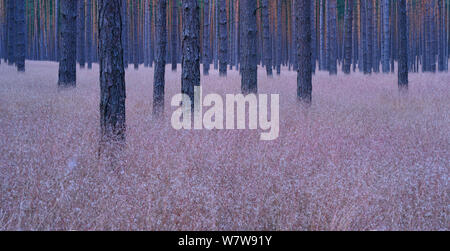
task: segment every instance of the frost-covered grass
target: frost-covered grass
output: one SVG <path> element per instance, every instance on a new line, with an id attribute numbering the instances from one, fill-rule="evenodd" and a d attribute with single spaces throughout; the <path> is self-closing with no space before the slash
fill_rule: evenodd
<path id="1" fill-rule="evenodd" d="M 99 121 L 99 96 L 98 69 L 78 71 L 78 89 L 57 92 L 57 63 L 27 62 L 27 74 L 21 74 L 2 63 L 0 73 L 0 230 L 94 230 L 99 229 L 146 230 L 449 230 L 450 188 L 448 184 L 450 161 L 450 74 L 411 74 L 409 96 L 400 97 L 396 84 L 396 75 L 360 75 L 329 77 L 327 73 L 320 73 L 314 77 L 313 106 L 306 112 L 296 101 L 296 74 L 285 69 L 280 77 L 266 78 L 264 71 L 260 69 L 259 86 L 261 93 L 280 93 L 280 138 L 271 142 L 259 141 L 259 131 L 174 131 L 170 124 L 170 99 L 180 88 L 180 68 L 177 74 L 167 71 L 166 121 L 158 123 L 151 118 L 153 69 L 127 70 L 127 144 L 123 152 L 114 158 L 98 157 Z M 225 78 L 219 78 L 216 72 L 202 79 L 204 93 L 240 93 L 240 78 L 234 70 Z"/>

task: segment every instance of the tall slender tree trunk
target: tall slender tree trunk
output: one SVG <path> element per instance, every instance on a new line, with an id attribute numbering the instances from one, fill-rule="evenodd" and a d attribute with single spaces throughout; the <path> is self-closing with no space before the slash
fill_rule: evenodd
<path id="1" fill-rule="evenodd" d="M 61 0 L 61 11 L 62 15 L 61 26 L 61 55 L 59 66 L 59 76 L 58 85 L 61 87 L 76 87 L 76 59 L 77 21 L 77 5 L 78 1 L 68 0 Z"/>
<path id="2" fill-rule="evenodd" d="M 122 43 L 123 51 L 124 57 L 123 55 L 124 67 L 127 68 L 128 68 L 128 61 L 129 57 L 128 52 L 128 13 L 127 0 L 122 0 L 122 7 L 121 5 L 122 11 Z M 89 16 L 89 11 L 88 14 Z"/>
<path id="3" fill-rule="evenodd" d="M 99 12 L 98 20 L 99 48 L 100 80 L 100 118 L 101 130 L 103 139 L 110 138 L 121 140 L 125 139 L 126 122 L 125 109 L 126 92 L 125 83 L 125 75 L 123 59 L 122 34 L 122 0 L 98 0 Z"/>
<path id="4" fill-rule="evenodd" d="M 158 117 L 162 115 L 164 111 L 165 82 L 166 51 L 167 37 L 166 21 L 166 17 L 167 5 L 166 0 L 157 0 L 157 9 L 155 15 L 156 49 L 155 67 L 154 80 L 153 103 L 153 114 Z"/>
<path id="5" fill-rule="evenodd" d="M 257 83 L 257 24 L 256 20 L 257 8 L 256 0 L 244 0 L 241 2 L 243 9 L 242 18 L 243 20 L 242 43 L 241 70 L 242 75 L 241 84 L 241 91 L 245 94 L 258 92 Z"/>
<path id="6" fill-rule="evenodd" d="M 325 14 L 325 1 L 327 0 L 319 0 L 320 6 L 320 54 L 319 69 L 321 70 L 325 70 L 327 69 L 326 62 L 326 55 L 325 48 L 326 50 L 325 31 L 325 23 L 326 19 Z"/>
<path id="7" fill-rule="evenodd" d="M 92 65 L 93 57 L 92 53 L 93 45 L 92 47 L 93 34 L 92 29 L 93 25 L 92 14 L 92 0 L 87 0 L 87 10 L 86 29 L 86 55 L 88 67 L 88 69 L 92 69 Z M 61 0 L 59 1 L 63 1 L 65 0 Z"/>
<path id="8" fill-rule="evenodd" d="M 312 68 L 312 72 L 314 75 L 316 70 L 317 52 L 317 47 L 316 20 L 316 0 L 312 0 L 311 7 L 311 30 L 312 38 L 311 43 L 312 57 L 311 62 Z M 293 52 L 292 54 L 296 55 L 296 47 L 295 47 L 297 43 L 294 44 Z M 294 18 L 294 22 L 293 27 L 297 26 L 297 22 L 295 20 L 295 16 Z M 297 12 L 294 6 L 294 12 L 294 13 L 298 13 Z M 295 57 L 295 60 L 298 60 L 298 57 Z M 295 33 L 293 37 L 297 37 Z M 296 0 L 292 0 L 294 1 L 294 5 Z M 299 29 L 295 29 L 296 31 Z M 293 70 L 297 70 L 296 68 Z"/>
<path id="9" fill-rule="evenodd" d="M 270 31 L 269 15 L 268 2 L 270 0 L 262 0 L 262 14 L 263 32 L 264 58 L 264 62 L 267 74 L 267 76 L 271 76 L 273 75 L 272 68 L 272 49 L 270 37 L 271 36 Z"/>
<path id="10" fill-rule="evenodd" d="M 182 44 L 183 48 L 182 59 L 182 82 L 181 89 L 182 93 L 188 95 L 191 101 L 192 109 L 194 109 L 194 86 L 200 86 L 200 8 L 197 0 L 183 0 L 182 4 L 183 6 L 183 33 Z"/>
<path id="11" fill-rule="evenodd" d="M 337 74 L 337 48 L 336 44 L 337 40 L 336 32 L 337 28 L 336 17 L 337 13 L 337 1 L 335 0 L 328 0 L 328 14 L 327 12 L 328 20 L 328 25 L 327 29 L 328 37 L 327 45 L 328 57 L 327 55 L 328 61 L 328 68 L 330 75 L 334 75 Z"/>
<path id="12" fill-rule="evenodd" d="M 171 55 L 172 71 L 176 71 L 177 70 L 178 58 L 178 35 L 177 37 L 178 31 L 178 5 L 177 0 L 171 0 L 173 1 L 172 6 L 172 21 L 171 42 Z"/>
<path id="13" fill-rule="evenodd" d="M 85 52 L 85 0 L 80 0 L 79 5 L 79 9 L 78 26 L 79 24 L 78 33 L 78 51 L 80 68 L 84 68 L 85 66 L 86 57 Z"/>
<path id="14" fill-rule="evenodd" d="M 382 69 L 383 73 L 388 73 L 390 69 L 389 68 L 389 62 L 390 54 L 389 56 L 390 50 L 390 28 L 389 21 L 390 15 L 389 17 L 390 9 L 390 1 L 388 0 L 382 0 L 383 2 L 383 26 L 384 38 L 383 43 L 382 64 Z"/>
<path id="15" fill-rule="evenodd" d="M 407 30 L 407 25 L 406 4 L 406 0 L 399 0 L 398 3 L 399 12 L 398 10 L 399 21 L 398 25 L 399 39 L 399 49 L 398 72 L 398 84 L 400 89 L 408 89 L 408 64 L 407 66 L 408 59 L 408 55 L 407 51 L 408 45 L 407 37 L 408 39 Z"/>
<path id="16" fill-rule="evenodd" d="M 278 0 L 276 1 L 277 11 L 277 32 L 276 59 L 276 67 L 277 75 L 280 75 L 281 73 L 282 53 L 282 0 Z"/>
<path id="17" fill-rule="evenodd" d="M 25 11 L 25 0 L 15 0 L 16 7 L 15 24 L 16 33 L 15 58 L 16 65 L 19 72 L 25 72 L 25 63 L 26 49 L 25 45 L 26 39 L 26 34 Z"/>
<path id="18" fill-rule="evenodd" d="M 296 7 L 298 27 L 300 32 L 297 33 L 299 46 L 297 48 L 298 61 L 299 65 L 297 72 L 297 94 L 299 99 L 307 104 L 311 104 L 312 98 L 312 83 L 311 60 L 311 54 L 312 56 L 311 47 L 311 1 L 309 0 L 305 1 L 301 0 L 296 2 L 297 7 Z"/>
<path id="19" fill-rule="evenodd" d="M 8 65 L 13 65 L 15 62 L 14 46 L 15 36 L 15 19 L 14 17 L 16 0 L 8 0 L 8 4 L 7 7 L 8 9 L 7 14 L 8 22 L 7 26 L 8 30 L 7 35 L 8 33 L 8 42 L 7 46 L 8 52 Z"/>
<path id="20" fill-rule="evenodd" d="M 373 64 L 373 17 L 373 2 L 372 0 L 368 0 L 366 3 L 366 15 L 367 19 L 366 23 L 367 27 L 367 51 L 367 72 L 365 73 L 370 73 L 372 72 Z"/>
<path id="21" fill-rule="evenodd" d="M 351 69 L 352 45 L 352 35 L 353 13 L 353 0 L 347 0 L 346 2 L 345 17 L 345 29 L 344 50 L 344 60 L 343 69 L 344 73 L 349 74 L 350 74 Z"/>
<path id="22" fill-rule="evenodd" d="M 226 76 L 227 74 L 227 54 L 228 50 L 227 39 L 228 34 L 227 29 L 227 20 L 226 1 L 224 0 L 219 0 L 218 5 L 219 3 L 219 37 L 220 41 L 219 46 L 219 70 L 220 76 Z"/>
<path id="23" fill-rule="evenodd" d="M 140 60 L 139 59 L 140 54 L 139 53 L 139 32 L 138 27 L 139 13 L 138 15 L 139 6 L 138 4 L 139 0 L 133 0 L 133 21 L 134 19 L 133 26 L 133 47 L 134 56 L 133 57 L 134 69 L 138 69 L 139 67 Z"/>
<path id="24" fill-rule="evenodd" d="M 203 32 L 203 72 L 204 76 L 209 75 L 210 63 L 211 62 L 210 57 L 210 1 L 208 0 L 204 0 L 204 5 L 203 9 L 204 13 Z"/>
<path id="25" fill-rule="evenodd" d="M 355 73 L 356 69 L 356 65 L 358 64 L 359 60 L 359 13 L 358 9 L 360 0 L 354 0 L 354 5 L 352 6 L 353 10 L 353 36 L 353 70 Z"/>

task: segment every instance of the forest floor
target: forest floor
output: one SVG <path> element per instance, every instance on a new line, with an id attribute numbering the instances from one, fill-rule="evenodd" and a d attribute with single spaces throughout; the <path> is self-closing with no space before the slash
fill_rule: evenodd
<path id="1" fill-rule="evenodd" d="M 262 68 L 259 73 L 259 89 L 261 93 L 280 93 L 280 137 L 273 141 L 259 141 L 259 130 L 188 131 L 171 129 L 170 118 L 175 108 L 170 106 L 170 100 L 180 89 L 180 67 L 175 74 L 168 69 L 166 76 L 166 120 L 158 122 L 151 118 L 153 69 L 127 70 L 127 145 L 116 158 L 99 158 L 99 98 L 98 65 L 91 71 L 79 69 L 77 89 L 57 91 L 57 63 L 27 61 L 27 74 L 18 74 L 15 69 L 2 63 L 0 71 L 0 230 L 215 230 L 450 230 L 449 168 L 450 162 L 450 74 L 411 74 L 408 96 L 400 96 L 396 83 L 396 74 L 365 76 L 361 74 L 330 76 L 326 73 L 318 73 L 313 80 L 313 105 L 307 112 L 296 102 L 296 73 L 283 70 L 281 76 L 267 78 Z M 202 77 L 203 93 L 240 93 L 240 78 L 237 72 L 229 70 L 227 78 L 220 78 L 215 70 L 209 77 Z"/>

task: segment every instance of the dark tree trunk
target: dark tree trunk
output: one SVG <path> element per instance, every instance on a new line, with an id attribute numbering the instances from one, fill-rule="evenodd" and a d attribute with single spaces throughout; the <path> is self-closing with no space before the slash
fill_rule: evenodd
<path id="1" fill-rule="evenodd" d="M 242 75 L 241 86 L 242 93 L 246 94 L 251 93 L 257 93 L 258 89 L 257 88 L 257 25 L 256 21 L 257 7 L 256 0 L 245 0 L 241 2 L 243 9 L 242 17 L 243 21 L 242 44 L 241 71 Z"/>
<path id="2" fill-rule="evenodd" d="M 382 0 L 383 2 L 383 38 L 384 36 L 383 42 L 382 63 L 382 69 L 383 73 L 388 73 L 390 69 L 389 70 L 389 65 L 390 39 L 390 28 L 389 21 L 390 15 L 389 17 L 390 9 L 390 5 L 389 0 Z"/>
<path id="3" fill-rule="evenodd" d="M 226 1 L 224 0 L 220 0 L 218 1 L 219 7 L 219 37 L 220 41 L 219 46 L 219 70 L 220 76 L 226 76 L 227 72 L 227 50 L 228 52 L 227 43 L 227 38 L 228 34 L 227 29 L 227 22 Z"/>
<path id="4" fill-rule="evenodd" d="M 344 57 L 343 72 L 346 74 L 350 74 L 351 69 L 352 45 L 352 35 L 353 13 L 353 0 L 347 0 L 346 2 L 345 19 L 345 29 L 344 50 Z"/>
<path id="5" fill-rule="evenodd" d="M 138 10 L 139 8 L 138 6 L 139 0 L 135 0 L 131 3 L 133 3 L 133 21 L 134 19 L 133 26 L 133 30 L 134 38 L 133 36 L 134 47 L 133 49 L 134 55 L 133 57 L 134 69 L 138 69 L 139 67 L 140 60 L 139 59 L 139 45 L 138 20 L 139 14 Z"/>
<path id="6" fill-rule="evenodd" d="M 359 3 L 358 5 L 359 0 L 354 0 L 354 5 L 352 6 L 353 10 L 353 33 L 353 54 L 352 58 L 353 64 L 353 70 L 355 73 L 356 69 L 356 65 L 358 64 L 359 60 L 359 32 L 358 34 L 359 28 L 359 18 L 358 9 Z"/>
<path id="7" fill-rule="evenodd" d="M 325 14 L 325 0 L 319 0 L 320 8 L 320 21 L 319 19 L 320 25 L 320 51 L 319 66 L 319 70 L 325 70 L 329 67 L 326 66 L 326 55 L 325 48 L 326 50 L 325 31 L 325 23 L 326 19 Z"/>
<path id="8" fill-rule="evenodd" d="M 271 37 L 270 30 L 268 2 L 270 0 L 262 0 L 262 15 L 263 31 L 264 59 L 264 63 L 268 77 L 273 75 L 272 68 L 272 54 Z"/>
<path id="9" fill-rule="evenodd" d="M 25 41 L 26 37 L 25 8 L 25 0 L 15 0 L 15 7 L 16 11 L 15 20 L 16 38 L 15 45 L 15 60 L 18 72 L 25 72 L 25 60 L 26 52 Z"/>
<path id="10" fill-rule="evenodd" d="M 92 15 L 92 0 L 87 0 L 87 10 L 86 29 L 86 58 L 88 66 L 88 69 L 92 69 L 92 63 L 93 59 L 92 52 L 92 45 L 93 35 L 92 28 L 93 24 Z"/>
<path id="11" fill-rule="evenodd" d="M 167 5 L 166 0 L 157 0 L 157 10 L 155 14 L 156 49 L 155 67 L 154 80 L 153 103 L 153 112 L 154 116 L 159 117 L 163 114 L 164 110 L 165 81 L 166 52 L 167 36 L 166 21 L 166 17 Z"/>
<path id="12" fill-rule="evenodd" d="M 59 66 L 59 76 L 58 85 L 62 87 L 76 87 L 76 62 L 77 28 L 77 5 L 78 1 L 68 0 L 62 0 L 61 3 L 61 52 Z"/>
<path id="13" fill-rule="evenodd" d="M 276 4 L 277 8 L 277 33 L 276 56 L 276 67 L 277 75 L 280 75 L 281 73 L 282 50 L 282 0 L 278 0 Z"/>
<path id="14" fill-rule="evenodd" d="M 312 34 L 311 43 L 312 57 L 311 61 L 312 67 L 312 74 L 315 74 L 316 69 L 317 53 L 317 48 L 316 21 L 316 0 L 312 0 L 311 7 L 311 36 Z M 297 23 L 294 18 L 294 22 L 293 26 L 296 27 Z M 296 55 L 296 49 L 293 49 L 293 53 L 292 54 Z M 294 13 L 296 13 L 295 7 L 294 9 Z M 297 58 L 295 55 L 295 60 L 297 60 Z M 294 37 L 298 37 L 295 35 L 294 33 Z M 295 47 L 296 45 L 298 43 L 295 43 Z M 293 0 L 294 2 L 297 0 Z M 293 70 L 297 70 L 296 68 Z"/>
<path id="15" fill-rule="evenodd" d="M 311 1 L 307 0 L 305 1 L 301 0 L 296 2 L 296 6 L 297 18 L 298 27 L 300 32 L 297 33 L 299 46 L 297 48 L 298 61 L 299 65 L 297 72 L 297 94 L 299 99 L 307 104 L 310 104 L 312 100 L 312 83 L 311 60 L 312 55 L 311 48 Z"/>
<path id="16" fill-rule="evenodd" d="M 210 1 L 208 0 L 204 0 L 204 5 L 203 9 L 204 13 L 203 32 L 203 74 L 205 75 L 209 75 L 210 63 L 211 62 L 210 57 Z"/>
<path id="17" fill-rule="evenodd" d="M 192 110 L 194 107 L 194 86 L 200 86 L 200 16 L 200 12 L 199 5 L 197 0 L 185 0 L 182 2 L 183 8 L 183 36 L 182 70 L 182 79 L 181 92 L 189 96 L 192 106 Z"/>
<path id="18" fill-rule="evenodd" d="M 7 12 L 8 24 L 7 26 L 8 30 L 7 35 L 8 33 L 8 42 L 7 46 L 8 52 L 8 65 L 13 65 L 15 62 L 14 46 L 15 36 L 15 19 L 14 17 L 16 0 L 8 0 L 8 4 L 7 6 L 8 10 Z"/>
<path id="19" fill-rule="evenodd" d="M 370 73 L 372 72 L 373 64 L 373 45 L 374 47 L 373 40 L 373 36 L 374 32 L 373 25 L 373 2 L 374 1 L 370 0 L 366 2 L 366 14 L 367 18 L 366 22 L 367 26 L 367 37 L 366 35 L 367 43 L 367 71 L 366 73 Z"/>
<path id="20" fill-rule="evenodd" d="M 78 25 L 79 23 L 78 34 L 78 39 L 79 37 L 78 44 L 78 51 L 80 68 L 84 68 L 86 59 L 85 52 L 85 0 L 81 0 L 79 3 L 79 16 L 78 21 L 79 19 Z"/>
<path id="21" fill-rule="evenodd" d="M 337 28 L 336 25 L 337 25 L 336 21 L 337 1 L 335 0 L 328 0 L 328 11 L 327 15 L 328 19 L 328 25 L 327 29 L 328 37 L 327 43 L 328 49 L 327 47 L 328 55 L 327 54 L 328 61 L 328 68 L 330 75 L 336 75 L 337 73 L 337 39 L 336 32 Z"/>
<path id="22" fill-rule="evenodd" d="M 98 19 L 99 39 L 99 53 L 100 75 L 100 118 L 102 137 L 124 140 L 125 138 L 126 123 L 125 108 L 126 93 L 125 82 L 125 74 L 123 61 L 122 32 L 122 0 L 99 0 L 99 15 Z"/>
<path id="23" fill-rule="evenodd" d="M 123 55 L 124 60 L 124 64 L 125 68 L 128 68 L 128 61 L 129 57 L 128 52 L 128 15 L 127 0 L 122 0 L 122 45 L 124 53 L 124 57 Z"/>
<path id="24" fill-rule="evenodd" d="M 177 0 L 173 0 L 172 13 L 172 21 L 171 42 L 171 55 L 172 71 L 176 71 L 177 70 L 178 56 L 178 52 L 177 54 L 178 48 L 177 44 L 178 38 L 177 36 L 178 32 L 178 7 Z"/>
<path id="25" fill-rule="evenodd" d="M 399 51 L 398 56 L 399 54 L 398 67 L 398 84 L 400 89 L 408 89 L 408 66 L 407 64 L 408 60 L 408 56 L 407 52 L 408 44 L 407 37 L 408 39 L 407 30 L 407 25 L 406 4 L 406 0 L 399 0 L 398 4 L 398 14 L 399 20 L 398 24 L 399 38 Z"/>

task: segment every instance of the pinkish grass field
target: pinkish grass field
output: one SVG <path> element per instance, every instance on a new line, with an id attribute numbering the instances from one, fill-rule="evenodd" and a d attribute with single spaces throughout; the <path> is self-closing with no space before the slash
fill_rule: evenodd
<path id="1" fill-rule="evenodd" d="M 314 78 L 313 106 L 306 112 L 296 101 L 296 73 L 284 70 L 281 75 L 268 80 L 262 68 L 259 75 L 260 93 L 280 93 L 280 138 L 271 142 L 259 141 L 260 131 L 175 131 L 170 125 L 170 117 L 174 108 L 170 107 L 170 98 L 180 90 L 180 71 L 166 73 L 166 120 L 159 123 L 151 118 L 153 69 L 127 70 L 127 146 L 115 160 L 98 157 L 99 121 L 99 95 L 98 68 L 78 71 L 78 86 L 75 90 L 57 91 L 57 64 L 45 62 L 27 62 L 27 73 L 22 75 L 3 63 L 0 69 L 0 230 L 450 230 L 449 170 L 450 166 L 450 74 L 411 74 L 408 96 L 399 95 L 394 74 L 365 76 L 359 73 L 348 76 L 329 77 L 327 73 L 318 73 Z M 213 71 L 210 77 L 202 77 L 203 93 L 240 93 L 240 76 L 232 70 L 225 79 Z"/>

